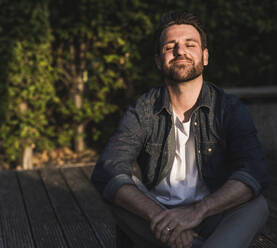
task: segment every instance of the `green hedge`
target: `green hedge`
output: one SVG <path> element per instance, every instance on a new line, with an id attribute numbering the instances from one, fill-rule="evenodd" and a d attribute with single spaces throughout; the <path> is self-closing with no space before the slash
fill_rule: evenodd
<path id="1" fill-rule="evenodd" d="M 130 0 L 115 1 L 111 0 L 31 0 L 22 0 L 16 3 L 6 0 L 1 0 L 0 5 L 0 118 L 0 160 L 7 163 L 18 162 L 21 148 L 31 144 L 39 151 L 60 146 L 74 147 L 77 142 L 84 141 L 88 146 L 101 148 L 113 130 L 123 110 L 141 94 L 154 86 L 163 84 L 161 76 L 154 66 L 153 47 L 153 30 L 160 16 L 165 10 L 180 9 L 190 11 L 197 14 L 206 27 L 210 54 L 209 65 L 205 73 L 205 77 L 221 86 L 254 86 L 276 84 L 276 67 L 275 52 L 277 28 L 275 14 L 277 9 L 275 0 L 266 0 L 262 2 L 255 0 L 239 1 L 213 0 L 209 1 L 199 0 L 166 0 L 162 1 Z"/>

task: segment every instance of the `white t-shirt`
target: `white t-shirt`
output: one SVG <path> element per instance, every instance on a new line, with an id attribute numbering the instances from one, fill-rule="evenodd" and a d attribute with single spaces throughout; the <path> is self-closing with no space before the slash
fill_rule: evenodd
<path id="1" fill-rule="evenodd" d="M 175 113 L 173 113 L 175 133 L 176 147 L 176 151 L 174 160 L 172 168 L 170 174 L 165 178 L 151 191 L 154 195 L 158 201 L 165 205 L 183 205 L 190 204 L 196 201 L 200 200 L 209 193 L 209 192 L 205 184 L 198 176 L 198 170 L 196 165 L 195 150 L 195 144 L 193 135 L 190 131 L 190 127 L 191 119 L 187 122 L 183 123 L 181 122 Z"/>

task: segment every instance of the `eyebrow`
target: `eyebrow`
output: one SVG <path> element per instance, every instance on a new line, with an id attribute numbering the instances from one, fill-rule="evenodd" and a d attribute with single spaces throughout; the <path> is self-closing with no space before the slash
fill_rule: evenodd
<path id="1" fill-rule="evenodd" d="M 193 38 L 189 38 L 184 41 L 189 42 L 191 41 L 199 44 L 199 41 Z M 168 41 L 162 44 L 162 46 L 163 46 L 170 43 L 175 43 L 175 40 L 172 40 Z"/>
<path id="2" fill-rule="evenodd" d="M 192 41 L 198 43 L 199 43 L 199 41 L 195 39 L 191 38 L 185 40 L 188 41 Z"/>

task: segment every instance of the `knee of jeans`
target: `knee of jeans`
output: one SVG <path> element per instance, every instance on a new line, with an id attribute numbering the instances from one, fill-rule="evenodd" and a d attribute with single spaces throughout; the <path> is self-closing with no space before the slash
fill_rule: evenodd
<path id="1" fill-rule="evenodd" d="M 269 209 L 268 204 L 265 198 L 263 198 L 265 197 L 261 195 L 259 196 L 253 200 L 255 202 L 255 206 L 256 214 L 260 215 L 258 216 L 264 217 L 265 221 L 268 218 L 269 214 Z"/>

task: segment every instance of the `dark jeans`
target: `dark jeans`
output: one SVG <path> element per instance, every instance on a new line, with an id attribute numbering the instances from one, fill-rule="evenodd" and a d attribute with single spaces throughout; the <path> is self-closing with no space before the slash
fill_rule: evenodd
<path id="1" fill-rule="evenodd" d="M 195 228 L 195 231 L 199 234 L 199 238 L 194 239 L 193 244 L 193 248 L 244 248 L 249 247 L 256 234 L 261 230 L 265 223 L 269 213 L 267 203 L 263 196 L 261 195 L 256 198 L 246 203 L 217 215 L 209 217 L 203 221 L 200 225 Z M 133 242 L 135 246 L 133 247 L 148 248 L 168 247 L 168 246 L 158 241 L 150 230 L 150 224 L 143 219 L 117 206 L 111 206 L 112 212 L 116 219 L 119 226 Z M 155 200 L 136 177 L 132 179 L 136 182 L 139 189 L 148 195 L 151 199 Z M 165 207 L 159 203 L 164 209 Z"/>

